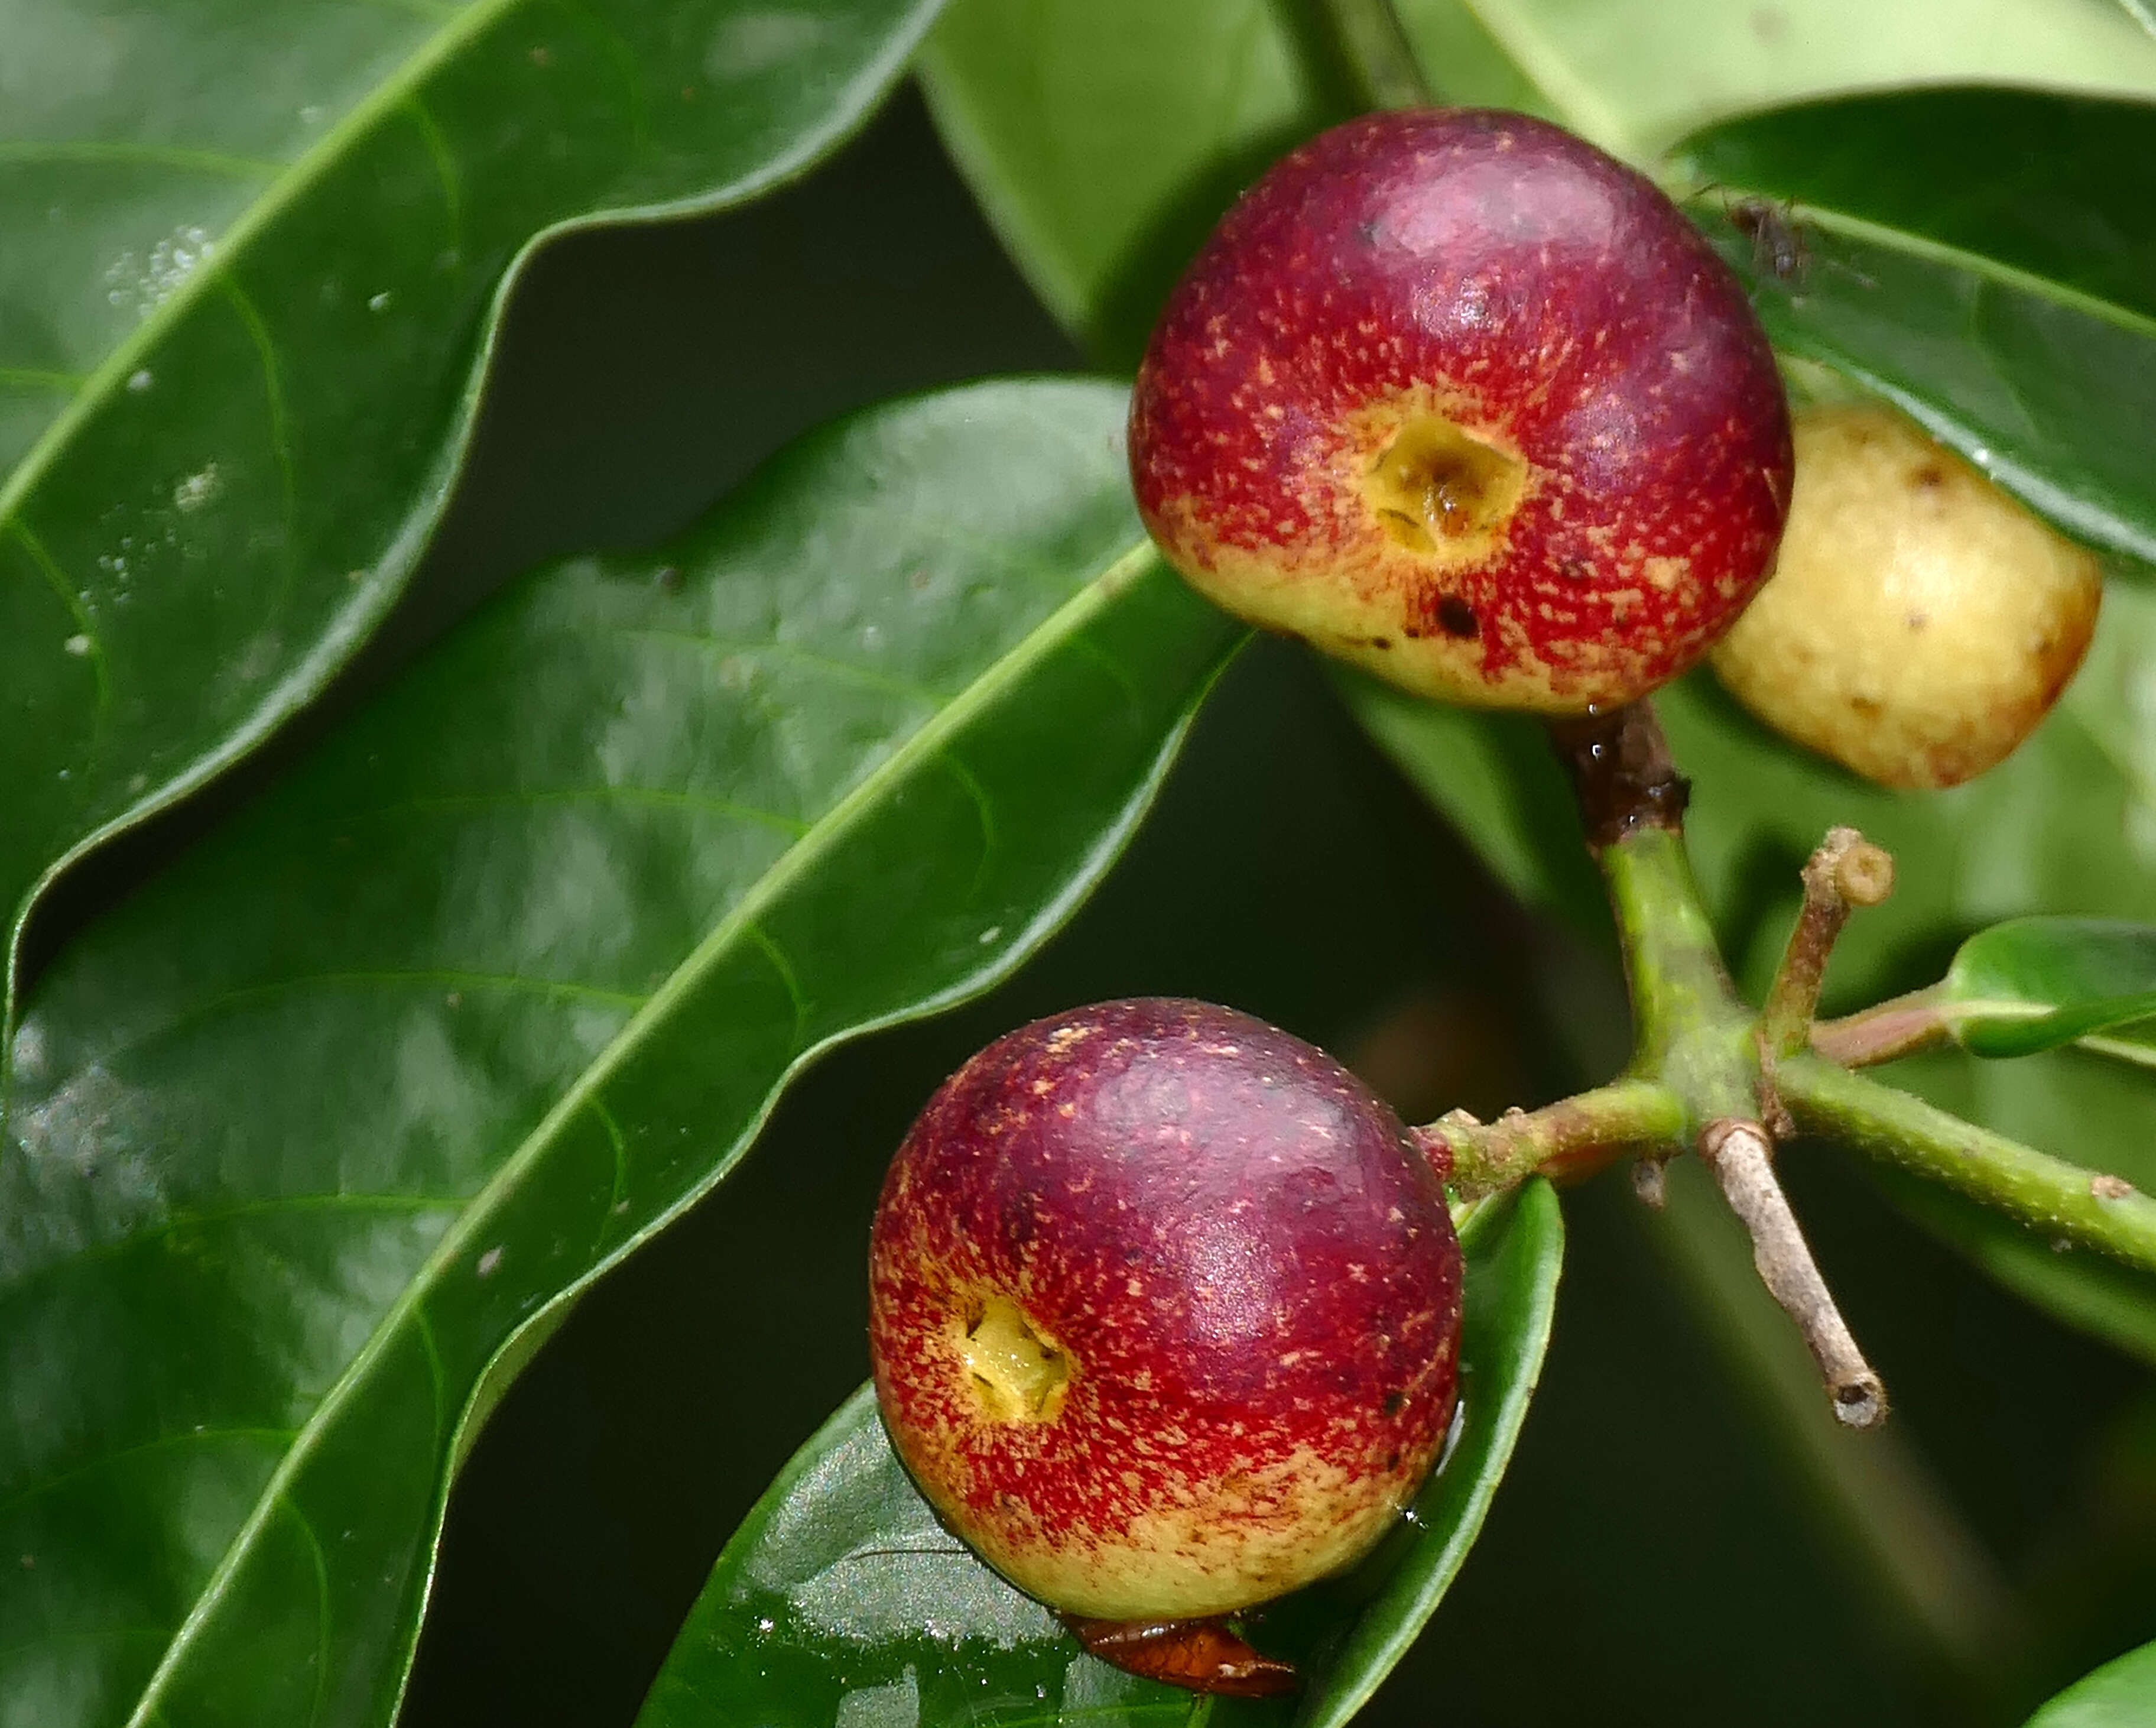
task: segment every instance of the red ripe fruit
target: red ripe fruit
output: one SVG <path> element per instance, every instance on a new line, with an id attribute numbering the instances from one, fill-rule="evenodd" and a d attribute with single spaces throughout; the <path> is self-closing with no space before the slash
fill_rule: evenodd
<path id="1" fill-rule="evenodd" d="M 1017 1586 L 1067 1613 L 1118 1621 L 1213 1616 L 1274 1597 L 1353 1562 L 1392 1525 L 1436 1458 L 1454 1407 L 1460 1297 L 1460 1255 L 1439 1178 L 1397 1116 L 1361 1083 L 1312 1047 L 1239 1013 L 1191 1001 L 1131 1000 L 1081 1010 L 1022 1027 L 978 1054 L 936 1093 L 894 1159 L 872 1229 L 870 1347 L 877 1395 L 896 1450 L 942 1518 Z"/>
<path id="2" fill-rule="evenodd" d="M 1652 183 L 1563 130 L 1514 113 L 1436 110 L 1373 114 L 1323 134 L 1276 164 L 1225 217 L 1169 300 L 1137 377 L 1129 448 L 1138 506 L 1163 554 L 1199 590 L 1253 623 L 1298 635 L 1419 694 L 1475 705 L 1569 713 L 1639 697 L 1689 667 L 1735 619 L 1768 571 L 1789 496 L 1792 456 L 1786 404 L 1768 346 L 1736 279 Z"/>

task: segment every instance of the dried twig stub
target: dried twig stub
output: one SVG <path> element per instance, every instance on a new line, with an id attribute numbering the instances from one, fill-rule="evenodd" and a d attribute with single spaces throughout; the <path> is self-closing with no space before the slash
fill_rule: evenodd
<path id="1" fill-rule="evenodd" d="M 1885 1419 L 1887 1406 L 1882 1382 L 1866 1363 L 1827 1288 L 1774 1171 L 1769 1138 L 1759 1124 L 1722 1119 L 1702 1132 L 1698 1149 L 1753 1239 L 1755 1266 L 1767 1288 L 1795 1321 L 1824 1377 L 1836 1417 L 1850 1427 L 1868 1428 Z"/>
<path id="2" fill-rule="evenodd" d="M 1891 892 L 1894 876 L 1892 856 L 1851 827 L 1832 828 L 1802 871 L 1804 902 L 1773 983 L 1762 1017 L 1764 1056 L 1791 1055 L 1805 1047 L 1820 996 L 1828 957 L 1853 907 L 1877 905 Z"/>

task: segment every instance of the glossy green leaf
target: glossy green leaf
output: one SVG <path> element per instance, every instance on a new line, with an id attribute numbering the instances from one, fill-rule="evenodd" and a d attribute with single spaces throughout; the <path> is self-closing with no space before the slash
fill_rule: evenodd
<path id="1" fill-rule="evenodd" d="M 1959 1045 L 1977 1055 L 1994 1057 L 2022 1056 L 2123 1028 L 2156 1014 L 2156 926 L 2117 920 L 2037 915 L 1998 924 L 1969 939 L 1958 951 L 1940 989 L 1939 1007 Z"/>
<path id="2" fill-rule="evenodd" d="M 88 846 L 203 780 L 321 688 L 403 589 L 455 475 L 506 291 L 533 244 L 570 225 L 726 206 L 798 172 L 855 123 L 899 74 L 935 0 L 850 0 L 774 7 L 756 0 L 461 0 L 321 6 L 86 7 L 75 0 L 0 0 L 0 914 L 13 943 L 37 887 Z"/>
<path id="3" fill-rule="evenodd" d="M 55 1728 L 120 1722 L 386 1724 L 403 1684 L 451 1468 L 485 1406 L 576 1289 L 723 1175 L 749 1144 L 785 1078 L 837 1039 L 977 992 L 1041 941 L 1107 866 L 1152 795 L 1191 711 L 1240 634 L 1162 569 L 1136 527 L 1119 443 L 1123 393 L 1091 383 L 987 385 L 873 412 L 798 445 L 696 528 L 651 556 L 576 559 L 523 583 L 445 639 L 265 795 L 79 939 L 39 983 L 13 1043 L 13 1141 L 0 1157 L 0 1720 Z"/>
<path id="4" fill-rule="evenodd" d="M 793 1459 L 726 1547 L 646 1702 L 639 1728 L 824 1728 L 891 1719 L 928 1728 L 1051 1728 L 1051 1725 L 1296 1723 L 1300 1728 L 1336 1728 L 1360 1708 L 1430 1618 L 1480 1528 L 1522 1423 L 1548 1342 L 1562 1257 L 1563 1227 L 1554 1192 L 1537 1182 L 1512 1202 L 1484 1207 L 1463 1226 L 1467 1298 L 1462 1344 L 1462 1402 L 1455 1440 L 1396 1537 L 1353 1572 L 1250 1616 L 1245 1630 L 1262 1649 L 1296 1661 L 1306 1679 L 1300 1699 L 1283 1701 L 1210 1700 L 1127 1675 L 1086 1655 L 1048 1610 L 1011 1587 L 943 1530 L 892 1454 L 865 1386 Z"/>
<path id="5" fill-rule="evenodd" d="M 2046 1704 L 2030 1718 L 2025 1728 L 2140 1728 L 2156 1716 L 2156 1643 L 2131 1652 L 2102 1667 Z"/>
<path id="6" fill-rule="evenodd" d="M 1108 361 L 1133 364 L 1165 291 L 1219 213 L 1268 162 L 1353 105 L 1317 23 L 1322 0 L 956 0 L 928 43 L 923 75 L 947 145 L 1020 267 L 1056 316 Z M 2123 16 L 2042 0 L 1988 0 L 1982 29 L 1971 30 L 1958 0 L 1807 0 L 1803 8 L 1734 6 L 1723 0 L 1398 0 L 1397 10 L 1440 100 L 1526 110 L 1554 119 L 1644 166 L 1679 134 L 1727 114 L 1837 90 L 1956 78 L 2156 93 L 2156 44 Z"/>
<path id="7" fill-rule="evenodd" d="M 2156 226 L 2148 219 L 2156 185 L 2156 105 L 2023 91 L 1928 90 L 1851 98 L 1732 122 L 1687 141 L 1675 154 L 1679 170 L 1721 188 L 1694 200 L 1694 212 L 1729 260 L 1750 278 L 1754 303 L 1778 348 L 1834 369 L 1895 403 L 2035 508 L 2081 538 L 2145 562 L 2156 561 L 2156 481 L 2137 455 L 2156 435 Z M 1801 254 L 1794 266 L 1727 219 L 1738 199 L 1789 200 Z"/>

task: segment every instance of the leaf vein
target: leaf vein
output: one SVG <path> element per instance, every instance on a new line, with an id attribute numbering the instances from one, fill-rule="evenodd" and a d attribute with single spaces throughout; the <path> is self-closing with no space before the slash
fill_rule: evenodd
<path id="1" fill-rule="evenodd" d="M 160 1450 L 223 1439 L 256 1439 L 288 1445 L 297 1436 L 295 1429 L 240 1425 L 190 1429 L 109 1450 L 23 1487 L 0 1502 L 0 1516 L 9 1515 L 31 1501 L 100 1469 Z"/>
<path id="2" fill-rule="evenodd" d="M 432 990 L 492 990 L 634 1011 L 647 999 L 644 995 L 578 982 L 449 969 L 385 969 L 305 974 L 227 991 L 201 1002 L 190 1010 L 137 1032 L 101 1053 L 99 1060 L 110 1063 L 234 1008 L 248 1006 L 310 987 L 418 986 Z"/>
<path id="3" fill-rule="evenodd" d="M 941 708 L 953 700 L 950 694 L 853 662 L 816 653 L 791 643 L 778 641 L 759 642 L 725 638 L 694 632 L 639 628 L 622 631 L 627 637 L 675 643 L 719 654 L 767 656 L 865 687 L 875 689 L 921 705 Z"/>

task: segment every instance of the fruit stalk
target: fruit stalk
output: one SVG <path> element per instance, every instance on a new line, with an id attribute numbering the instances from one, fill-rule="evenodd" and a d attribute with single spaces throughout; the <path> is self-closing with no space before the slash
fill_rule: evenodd
<path id="1" fill-rule="evenodd" d="M 1552 727 L 1554 743 L 1571 774 L 1589 845 L 1606 882 L 1620 936 L 1635 1018 L 1634 1083 L 1650 1078 L 1675 1102 L 1677 1131 L 1665 1145 L 1694 1144 L 1753 1241 L 1754 1265 L 1766 1287 L 1794 1322 L 1820 1370 L 1835 1416 L 1848 1426 L 1871 1427 L 1886 1416 L 1883 1386 L 1864 1359 L 1822 1278 L 1772 1166 L 1773 1130 L 1788 1126 L 1774 1087 L 1773 1047 L 1730 980 L 1691 872 L 1681 829 L 1689 788 L 1676 769 L 1653 710 L 1644 702 Z M 1808 1023 L 1826 951 L 1850 906 L 1879 887 L 1881 859 L 1851 831 L 1836 831 L 1805 877 L 1813 927 L 1792 937 L 1797 975 L 1780 990 L 1784 1012 Z M 1651 1151 L 1640 1165 L 1642 1197 L 1658 1198 L 1660 1168 Z"/>
<path id="2" fill-rule="evenodd" d="M 1668 1088 L 1650 1078 L 1624 1078 L 1532 1112 L 1509 1111 L 1492 1124 L 1481 1124 L 1463 1111 L 1454 1111 L 1430 1126 L 1413 1130 L 1427 1149 L 1437 1150 L 1449 1161 L 1450 1185 L 1465 1200 L 1507 1191 L 1532 1175 L 1541 1174 L 1563 1185 L 1590 1177 L 1629 1151 L 1666 1156 L 1667 1148 L 1682 1142 L 1686 1121 L 1682 1101 Z"/>

